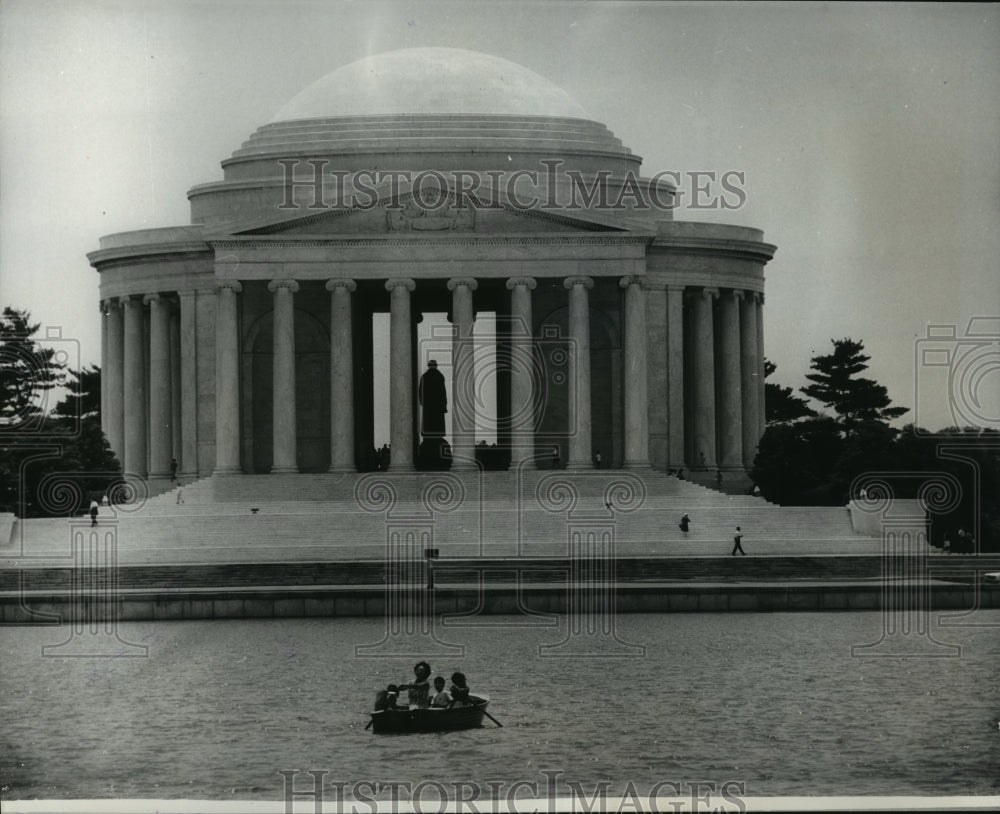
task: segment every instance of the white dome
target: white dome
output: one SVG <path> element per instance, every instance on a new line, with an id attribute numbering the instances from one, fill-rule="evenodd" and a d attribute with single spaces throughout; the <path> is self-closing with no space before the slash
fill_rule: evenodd
<path id="1" fill-rule="evenodd" d="M 540 75 L 511 61 L 487 54 L 461 49 L 433 47 L 396 50 L 367 57 L 337 69 L 300 92 L 272 118 L 272 122 L 314 118 L 379 115 L 470 115 L 493 114 L 589 118 L 585 110 L 564 91 Z"/>

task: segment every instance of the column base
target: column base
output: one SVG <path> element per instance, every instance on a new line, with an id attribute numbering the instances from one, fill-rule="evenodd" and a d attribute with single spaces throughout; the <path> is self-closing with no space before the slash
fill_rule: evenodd
<path id="1" fill-rule="evenodd" d="M 297 466 L 272 466 L 269 474 L 298 474 L 299 470 Z"/>
<path id="2" fill-rule="evenodd" d="M 229 466 L 222 467 L 216 466 L 213 471 L 212 475 L 241 475 L 243 472 L 241 467 Z"/>

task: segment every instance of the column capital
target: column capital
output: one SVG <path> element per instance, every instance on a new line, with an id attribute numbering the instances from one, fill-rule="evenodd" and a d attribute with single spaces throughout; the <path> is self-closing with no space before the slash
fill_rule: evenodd
<path id="1" fill-rule="evenodd" d="M 357 284 L 353 279 L 343 278 L 329 279 L 325 284 L 326 290 L 332 292 L 339 288 L 345 288 L 349 292 L 353 293 L 357 288 Z"/>
<path id="2" fill-rule="evenodd" d="M 407 291 L 412 292 L 415 290 L 416 284 L 411 278 L 392 278 L 385 281 L 385 289 L 390 292 L 399 287 L 404 287 Z"/>
<path id="3" fill-rule="evenodd" d="M 293 279 L 276 279 L 269 282 L 267 288 L 269 292 L 274 293 L 280 289 L 286 288 L 293 294 L 299 291 L 299 283 Z"/>
<path id="4" fill-rule="evenodd" d="M 236 293 L 241 293 L 243 289 L 242 283 L 236 280 L 222 280 L 217 283 L 216 287 L 216 291 L 231 290 Z"/>
<path id="5" fill-rule="evenodd" d="M 714 287 L 702 287 L 704 288 L 690 290 L 689 292 L 693 298 L 716 299 L 719 297 L 720 293 L 719 289 Z"/>
<path id="6" fill-rule="evenodd" d="M 653 286 L 649 285 L 647 279 L 644 275 L 626 275 L 619 279 L 619 288 L 626 289 L 632 285 L 638 285 L 645 289 Z"/>
<path id="7" fill-rule="evenodd" d="M 516 287 L 521 286 L 527 287 L 530 290 L 535 290 L 537 287 L 537 282 L 534 277 L 526 276 L 517 276 L 508 278 L 505 284 L 507 289 L 513 291 Z"/>
<path id="8" fill-rule="evenodd" d="M 142 300 L 143 304 L 158 303 L 162 300 L 165 299 L 164 295 L 158 292 L 144 294 Z"/>
<path id="9" fill-rule="evenodd" d="M 472 291 L 476 291 L 478 287 L 478 283 L 476 279 L 471 277 L 456 277 L 448 280 L 447 287 L 449 291 L 454 291 L 459 286 L 466 286 Z"/>
<path id="10" fill-rule="evenodd" d="M 679 292 L 683 293 L 687 288 L 687 286 L 680 284 L 667 284 L 665 288 L 669 291 Z"/>
<path id="11" fill-rule="evenodd" d="M 572 276 L 564 279 L 563 284 L 567 290 L 571 290 L 574 286 L 581 285 L 588 289 L 592 289 L 594 284 L 593 278 L 586 276 Z"/>
<path id="12" fill-rule="evenodd" d="M 185 290 L 179 291 L 178 290 L 177 295 L 180 300 L 191 300 L 195 298 L 197 293 L 195 289 L 189 289 Z"/>

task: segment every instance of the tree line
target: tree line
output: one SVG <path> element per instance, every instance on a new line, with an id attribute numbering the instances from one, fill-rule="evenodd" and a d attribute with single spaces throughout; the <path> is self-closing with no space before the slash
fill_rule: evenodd
<path id="1" fill-rule="evenodd" d="M 766 430 L 759 444 L 751 475 L 765 499 L 783 505 L 846 505 L 867 482 L 877 481 L 899 499 L 923 497 L 929 507 L 929 534 L 932 545 L 941 546 L 947 536 L 955 550 L 959 528 L 974 536 L 973 550 L 1000 551 L 1000 432 L 978 427 L 951 427 L 931 432 L 910 423 L 898 429 L 889 423 L 909 413 L 908 408 L 893 405 L 884 386 L 863 375 L 870 361 L 862 342 L 846 338 L 832 341 L 833 353 L 812 356 L 808 384 L 796 393 L 790 388 L 765 380 Z M 765 379 L 775 373 L 775 364 L 765 361 Z"/>
<path id="2" fill-rule="evenodd" d="M 1000 432 L 978 428 L 950 428 L 930 433 L 910 424 L 896 430 L 890 423 L 905 416 L 909 408 L 893 406 L 885 387 L 864 375 L 870 360 L 861 341 L 846 338 L 832 341 L 833 352 L 812 357 L 807 386 L 798 391 L 765 380 L 766 430 L 760 441 L 751 476 L 765 498 L 780 505 L 846 505 L 863 475 L 878 472 L 896 497 L 915 498 L 943 482 L 956 494 L 945 500 L 936 492 L 930 533 L 933 544 L 940 545 L 946 534 L 954 541 L 958 527 L 979 536 L 975 543 L 984 550 L 1000 550 Z M 0 510 L 25 517 L 78 515 L 90 502 L 122 484 L 122 469 L 100 427 L 100 369 L 95 366 L 74 370 L 35 338 L 38 328 L 27 311 L 5 307 L 0 324 Z M 47 397 L 58 387 L 67 394 L 48 410 Z M 765 360 L 765 379 L 775 374 L 775 365 Z"/>
<path id="3" fill-rule="evenodd" d="M 69 516 L 82 513 L 93 499 L 99 499 L 122 484 L 121 467 L 102 431 L 100 420 L 100 368 L 93 366 L 72 370 L 56 349 L 43 347 L 35 337 L 39 327 L 25 310 L 5 307 L 0 319 L 0 501 L 0 512 L 12 512 L 20 517 Z M 57 388 L 66 393 L 50 410 L 47 402 Z"/>

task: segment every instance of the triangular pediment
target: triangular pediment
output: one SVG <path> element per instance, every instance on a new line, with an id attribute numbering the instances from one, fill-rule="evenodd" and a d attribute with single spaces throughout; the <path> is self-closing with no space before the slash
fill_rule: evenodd
<path id="1" fill-rule="evenodd" d="M 453 194 L 442 200 L 434 198 L 419 200 L 410 192 L 398 196 L 381 198 L 372 205 L 323 209 L 318 211 L 305 208 L 292 211 L 285 217 L 232 229 L 231 234 L 243 236 L 279 235 L 287 237 L 356 236 L 362 235 L 409 236 L 416 234 L 439 235 L 497 235 L 535 233 L 565 234 L 569 232 L 628 232 L 628 227 L 612 218 L 586 213 L 520 208 L 506 201 L 485 201 L 479 198 L 465 199 L 460 206 Z"/>

